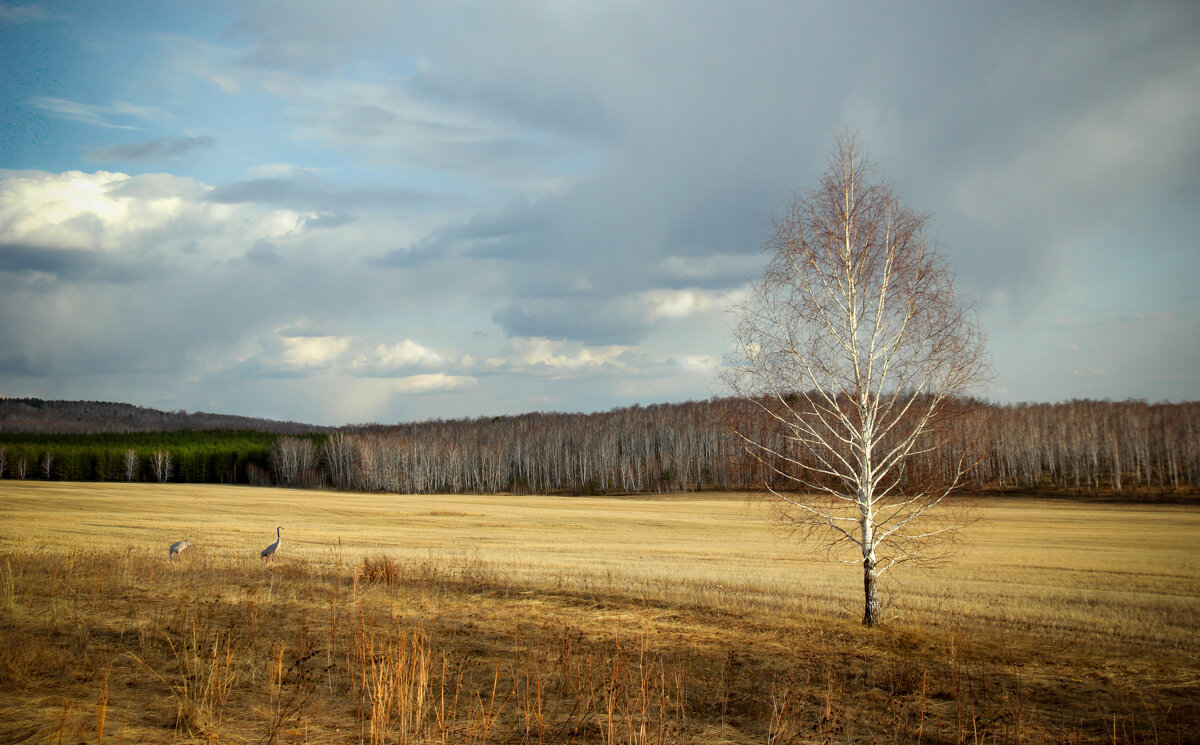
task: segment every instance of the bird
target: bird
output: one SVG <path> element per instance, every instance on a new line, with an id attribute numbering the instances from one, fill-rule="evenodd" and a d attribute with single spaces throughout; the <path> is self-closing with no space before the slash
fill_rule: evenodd
<path id="1" fill-rule="evenodd" d="M 171 545 L 169 549 L 169 561 L 177 555 L 190 546 L 190 540 L 181 540 Z"/>
<path id="2" fill-rule="evenodd" d="M 277 540 L 272 544 L 266 547 L 260 554 L 260 558 L 267 559 L 273 556 L 280 547 L 281 541 L 280 531 L 282 530 L 282 526 L 277 526 Z"/>

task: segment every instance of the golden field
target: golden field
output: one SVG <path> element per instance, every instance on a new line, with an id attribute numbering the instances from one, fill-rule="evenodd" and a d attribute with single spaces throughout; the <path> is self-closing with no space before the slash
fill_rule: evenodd
<path id="1" fill-rule="evenodd" d="M 861 569 L 820 559 L 820 552 L 771 528 L 765 508 L 741 495 L 604 498 L 474 495 L 374 495 L 224 486 L 2 481 L 0 485 L 0 742 L 601 742 L 605 743 L 1014 742 L 1195 742 L 1200 734 L 1200 508 L 1025 498 L 969 498 L 975 518 L 950 561 L 933 568 L 900 568 L 885 581 L 886 625 L 874 630 L 861 629 Z M 258 560 L 278 524 L 285 527 L 278 559 Z M 176 562 L 167 561 L 167 546 L 186 537 L 193 545 Z"/>

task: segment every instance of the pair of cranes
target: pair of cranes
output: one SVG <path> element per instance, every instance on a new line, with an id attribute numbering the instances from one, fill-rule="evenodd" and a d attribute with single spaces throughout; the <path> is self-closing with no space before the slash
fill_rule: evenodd
<path id="1" fill-rule="evenodd" d="M 281 545 L 281 534 L 282 526 L 277 526 L 277 540 L 262 550 L 260 554 L 260 558 L 265 559 L 270 559 L 279 549 Z M 184 550 L 190 546 L 190 540 L 182 540 L 171 545 L 169 549 L 169 560 L 172 560 Z"/>

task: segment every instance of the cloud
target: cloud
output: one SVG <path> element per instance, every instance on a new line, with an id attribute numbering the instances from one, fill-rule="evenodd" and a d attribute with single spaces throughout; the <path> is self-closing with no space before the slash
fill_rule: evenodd
<path id="1" fill-rule="evenodd" d="M 105 128 L 130 130 L 143 128 L 148 123 L 170 123 L 174 118 L 170 113 L 160 108 L 140 105 L 118 100 L 107 106 L 87 104 L 56 97 L 34 97 L 29 102 L 32 106 L 60 118 Z M 127 123 L 135 120 L 137 124 Z"/>
<path id="2" fill-rule="evenodd" d="M 426 243 L 391 250 L 381 255 L 366 257 L 364 262 L 372 266 L 388 268 L 413 269 L 445 257 L 440 251 Z"/>
<path id="3" fill-rule="evenodd" d="M 1135 223 L 1151 212 L 1185 208 L 1179 202 L 1199 187 L 1200 147 L 1192 134 L 1200 125 L 1200 57 L 1190 31 L 1200 19 L 1195 5 L 1163 3 L 1152 10 L 1112 4 L 1096 14 L 1049 13 L 1027 34 L 996 36 L 1005 43 L 993 67 L 973 90 L 953 99 L 960 121 L 953 138 L 945 138 L 928 177 L 939 185 L 925 193 L 949 244 L 956 247 L 962 273 L 985 292 L 999 286 L 1016 299 L 1009 312 L 1022 315 L 1044 312 L 1044 299 L 1055 297 L 1065 277 L 1074 271 L 1072 255 L 1083 244 L 1100 253 L 1097 239 Z M 1150 241 L 1138 249 L 1160 257 L 1171 249 L 1163 241 Z M 1138 232 L 1161 230 L 1149 225 Z"/>
<path id="4" fill-rule="evenodd" d="M 358 54 L 379 50 L 378 45 L 393 41 L 392 32 L 398 25 L 403 28 L 399 9 L 386 2 L 356 2 L 336 7 L 314 0 L 298 0 L 288 3 L 285 11 L 273 3 L 248 3 L 232 25 L 229 34 L 249 40 L 239 61 L 242 65 L 260 68 L 293 71 L 309 75 L 325 73 L 342 68 Z"/>
<path id="5" fill-rule="evenodd" d="M 425 369 L 444 370 L 451 367 L 460 370 L 470 368 L 473 363 L 471 357 L 447 348 L 436 349 L 424 346 L 408 338 L 394 344 L 378 344 L 368 352 L 361 353 L 350 365 L 350 369 L 357 374 L 386 377 L 415 369 Z"/>
<path id="6" fill-rule="evenodd" d="M 286 102 L 285 122 L 290 138 L 317 148 L 334 150 L 388 169 L 406 169 L 439 175 L 439 181 L 455 175 L 503 187 L 534 188 L 544 193 L 559 188 L 565 175 L 563 165 L 570 153 L 565 143 L 543 133 L 528 132 L 511 121 L 416 90 L 410 76 L 391 76 L 382 81 L 373 76 L 358 79 L 315 77 L 286 70 L 270 69 L 245 75 L 245 82 L 268 96 Z"/>
<path id="7" fill-rule="evenodd" d="M 170 257 L 173 263 L 197 263 L 188 257 L 204 260 L 237 257 L 244 248 L 263 240 L 278 240 L 297 235 L 305 218 L 296 212 L 209 204 L 205 197 L 210 188 L 194 180 L 162 174 L 134 176 L 108 171 L 49 173 L 34 171 L 0 171 L 0 244 L 38 246 L 51 250 L 78 250 L 95 252 L 98 260 L 147 260 Z"/>
<path id="8" fill-rule="evenodd" d="M 501 308 L 493 313 L 492 319 L 510 337 L 538 337 L 561 341 L 575 340 L 590 344 L 605 344 L 628 345 L 638 343 L 645 335 L 645 326 L 623 305 L 585 299 L 573 301 L 562 300 L 542 301 L 526 301 Z"/>
<path id="9" fill-rule="evenodd" d="M 319 369 L 329 369 L 349 347 L 350 341 L 342 337 L 316 336 L 307 337 L 283 337 L 285 348 L 280 358 L 283 363 L 294 368 Z"/>
<path id="10" fill-rule="evenodd" d="M 651 323 L 667 319 L 680 319 L 706 312 L 711 309 L 725 297 L 712 292 L 693 289 L 683 289 L 681 290 L 654 290 L 643 293 L 638 298 L 640 303 L 644 305 L 647 319 Z"/>
<path id="11" fill-rule="evenodd" d="M 242 258 L 251 263 L 264 267 L 269 267 L 274 265 L 278 265 L 283 261 L 283 257 L 269 241 L 259 241 L 242 253 Z"/>
<path id="12" fill-rule="evenodd" d="M 505 357 L 488 358 L 483 366 L 490 371 L 562 377 L 601 372 L 615 373 L 629 370 L 635 351 L 630 346 L 614 345 L 589 347 L 579 343 L 541 338 L 509 339 Z"/>
<path id="13" fill-rule="evenodd" d="M 85 281 L 111 283 L 122 283 L 148 280 L 161 275 L 163 267 L 157 262 L 135 262 L 79 249 L 60 249 L 24 244 L 10 244 L 0 243 L 0 273 L 7 273 L 29 277 L 43 277 L 75 282 Z"/>
<path id="14" fill-rule="evenodd" d="M 711 374 L 721 366 L 721 360 L 717 357 L 710 355 L 679 355 L 670 357 L 667 361 L 670 365 L 690 371 L 707 374 Z"/>
<path id="15" fill-rule="evenodd" d="M 419 394 L 461 391 L 475 386 L 478 382 L 475 378 L 468 376 L 447 375 L 443 373 L 432 373 L 430 374 L 419 374 L 398 378 L 393 381 L 392 386 L 396 392 L 406 394 Z"/>
<path id="16" fill-rule="evenodd" d="M 70 249 L 54 251 L 26 244 L 0 244 L 0 271 L 19 274 L 26 273 L 39 273 L 64 276 L 75 278 L 83 275 L 95 265 L 95 257 L 92 252 Z"/>
<path id="17" fill-rule="evenodd" d="M 383 334 L 338 333 L 337 329 L 347 325 L 343 320 L 300 318 L 293 322 L 258 334 L 208 360 L 209 372 L 238 377 L 292 379 L 310 376 L 335 376 L 351 388 L 381 384 L 389 390 L 413 394 L 466 389 L 478 382 L 468 373 L 475 365 L 471 356 L 446 347 L 428 347 L 408 338 L 396 341 Z"/>
<path id="18" fill-rule="evenodd" d="M 704 384 L 728 343 L 725 307 L 763 267 L 767 215 L 819 176 L 832 136 L 847 124 L 860 129 L 883 174 L 914 209 L 929 211 L 964 290 L 981 295 L 1009 375 L 997 389 L 1017 398 L 1068 397 L 1073 390 L 1196 397 L 1188 382 L 1147 387 L 1162 371 L 1196 368 L 1191 278 L 1197 275 L 1195 196 L 1199 192 L 1200 58 L 1191 31 L 1200 17 L 1194 3 L 1088 7 L 676 3 L 672 4 L 526 2 L 451 14 L 437 2 L 251 2 L 187 28 L 167 13 L 149 30 L 106 22 L 88 25 L 97 46 L 67 52 L 95 71 L 82 78 L 55 57 L 45 64 L 68 85 L 20 89 L 38 127 L 13 138 L 16 161 L 62 172 L 0 172 L 0 318 L 1 365 L 36 376 L 38 391 L 67 380 L 79 390 L 224 401 L 337 422 L 339 400 L 384 419 L 513 410 L 532 405 L 579 409 L 708 393 Z M 71 172 L 81 154 L 166 173 Z M 1155 309 L 1177 317 L 1144 321 L 1137 335 L 1115 319 Z M 81 146 L 62 121 L 108 131 Z M 414 393 L 459 389 L 453 401 L 396 395 L 397 385 Z M 1123 362 L 1094 349 L 1102 344 L 1139 350 Z M 25 82 L 41 74 L 27 55 L 14 63 Z"/>
<path id="19" fill-rule="evenodd" d="M 165 160 L 188 152 L 198 148 L 211 147 L 215 142 L 214 138 L 207 136 L 172 139 L 156 139 L 136 143 L 113 145 L 96 148 L 85 153 L 84 159 L 93 162 L 134 161 L 145 161 L 149 162 Z"/>
<path id="20" fill-rule="evenodd" d="M 260 203 L 284 206 L 299 210 L 340 211 L 371 209 L 399 210 L 427 203 L 434 197 L 428 193 L 400 187 L 370 186 L 345 187 L 334 185 L 312 175 L 303 175 L 286 178 L 276 177 L 234 182 L 214 189 L 208 195 L 208 200 L 215 203 L 230 204 Z"/>
<path id="21" fill-rule="evenodd" d="M 720 253 L 710 256 L 699 257 L 693 256 L 667 255 L 660 260 L 659 271 L 662 283 L 675 288 L 701 288 L 715 290 L 734 288 L 744 284 L 750 279 L 761 275 L 766 258 L 756 251 L 753 255 Z"/>
<path id="22" fill-rule="evenodd" d="M 574 340 L 593 345 L 630 345 L 639 343 L 656 327 L 700 315 L 724 312 L 734 295 L 728 293 L 692 288 L 678 290 L 661 289 L 607 298 L 589 297 L 585 294 L 572 297 L 527 299 L 498 309 L 492 319 L 511 337 L 540 337 L 559 340 Z"/>

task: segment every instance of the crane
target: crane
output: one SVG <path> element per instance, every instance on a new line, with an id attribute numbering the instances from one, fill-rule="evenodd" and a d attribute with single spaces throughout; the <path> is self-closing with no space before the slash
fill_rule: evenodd
<path id="1" fill-rule="evenodd" d="M 266 547 L 260 554 L 260 558 L 269 559 L 277 552 L 281 545 L 281 540 L 280 531 L 282 530 L 282 526 L 277 526 L 277 540 L 272 544 Z"/>

